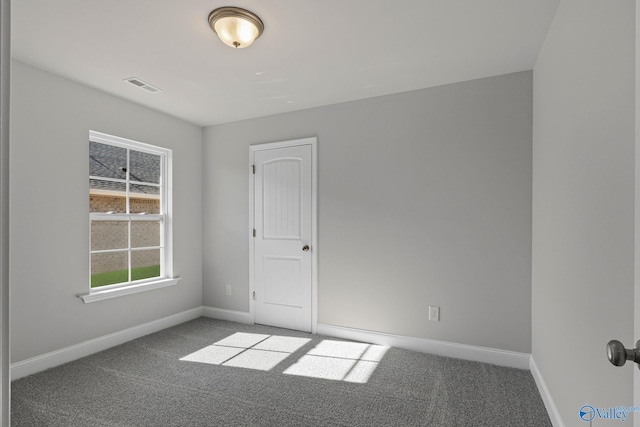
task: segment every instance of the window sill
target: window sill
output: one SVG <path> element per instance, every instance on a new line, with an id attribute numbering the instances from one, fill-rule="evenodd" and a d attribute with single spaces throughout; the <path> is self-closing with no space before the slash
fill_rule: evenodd
<path id="1" fill-rule="evenodd" d="M 175 285 L 180 281 L 180 277 L 176 278 L 167 278 L 149 282 L 120 287 L 114 289 L 98 290 L 93 290 L 88 294 L 78 296 L 80 297 L 85 304 L 132 294 L 158 289 Z"/>

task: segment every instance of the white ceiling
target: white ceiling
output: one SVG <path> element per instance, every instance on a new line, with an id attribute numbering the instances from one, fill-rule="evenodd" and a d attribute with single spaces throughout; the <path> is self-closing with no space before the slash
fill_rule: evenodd
<path id="1" fill-rule="evenodd" d="M 202 126 L 262 116 L 531 69 L 555 13 L 559 0 L 150 0 L 13 0 L 12 25 L 13 57 L 18 60 Z M 264 34 L 251 47 L 235 50 L 222 44 L 208 26 L 207 17 L 212 9 L 230 5 L 246 8 L 259 15 L 265 24 Z M 127 77 L 136 77 L 162 89 L 160 93 L 152 94 L 123 81 Z"/>

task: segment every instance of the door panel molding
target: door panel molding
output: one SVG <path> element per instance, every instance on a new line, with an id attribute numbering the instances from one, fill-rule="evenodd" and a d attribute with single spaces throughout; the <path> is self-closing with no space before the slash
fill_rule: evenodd
<path id="1" fill-rule="evenodd" d="M 254 193 L 255 189 L 255 157 L 257 152 L 282 148 L 302 146 L 311 146 L 311 241 L 307 243 L 312 249 L 311 254 L 311 333 L 317 333 L 318 315 L 317 303 L 318 273 L 318 229 L 317 182 L 318 178 L 317 171 L 317 137 L 311 137 L 299 139 L 252 145 L 249 148 L 250 161 L 248 170 L 250 187 L 249 192 L 249 270 L 250 274 L 249 293 L 249 316 L 251 323 L 255 323 L 255 308 L 254 293 L 256 289 L 255 274 L 256 253 L 254 232 L 256 228 Z"/>

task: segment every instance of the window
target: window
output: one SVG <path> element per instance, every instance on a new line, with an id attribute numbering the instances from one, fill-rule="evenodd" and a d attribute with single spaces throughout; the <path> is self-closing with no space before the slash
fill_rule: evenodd
<path id="1" fill-rule="evenodd" d="M 171 150 L 91 131 L 89 137 L 89 184 L 90 238 L 90 294 L 82 297 L 86 302 L 174 284 L 178 281 L 172 278 L 171 223 Z"/>

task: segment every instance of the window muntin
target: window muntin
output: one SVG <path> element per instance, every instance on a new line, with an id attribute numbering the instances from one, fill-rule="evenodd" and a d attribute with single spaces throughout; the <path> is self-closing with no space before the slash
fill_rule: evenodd
<path id="1" fill-rule="evenodd" d="M 89 195 L 91 233 L 90 258 L 90 287 L 92 291 L 143 283 L 172 277 L 169 221 L 170 197 L 168 186 L 171 163 L 171 150 L 91 131 L 89 145 L 90 184 Z"/>

